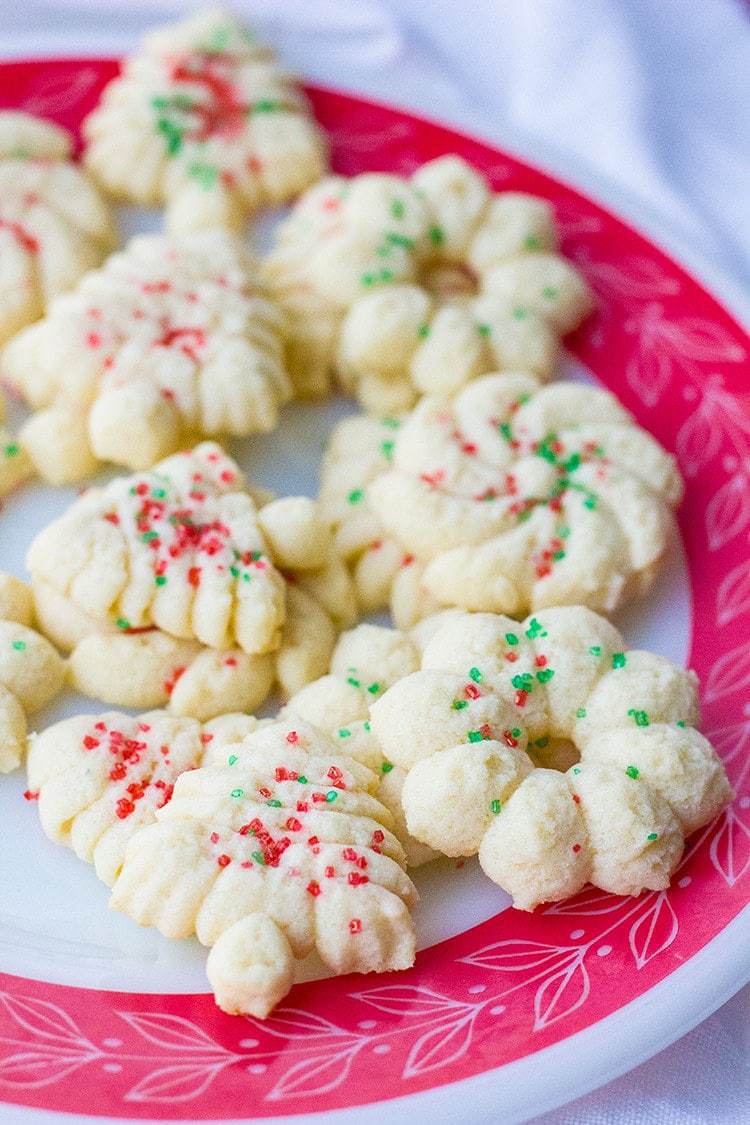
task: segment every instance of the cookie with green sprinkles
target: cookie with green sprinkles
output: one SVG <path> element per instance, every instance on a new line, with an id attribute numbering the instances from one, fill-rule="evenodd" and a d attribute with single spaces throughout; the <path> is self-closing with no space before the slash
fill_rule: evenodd
<path id="1" fill-rule="evenodd" d="M 150 206 L 167 204 L 167 223 L 173 231 L 240 226 L 249 214 L 265 205 L 285 203 L 322 176 L 327 168 L 327 146 L 298 82 L 278 64 L 273 50 L 259 40 L 233 13 L 210 8 L 147 34 L 138 52 L 125 60 L 120 74 L 107 85 L 100 103 L 84 121 L 85 164 L 104 189 L 120 200 Z"/>
<path id="2" fill-rule="evenodd" d="M 379 415 L 408 408 L 420 393 L 452 394 L 475 377 L 496 370 L 529 370 L 543 379 L 551 378 L 558 359 L 561 337 L 578 325 L 591 308 L 591 296 L 581 276 L 558 251 L 553 210 L 545 200 L 517 192 L 493 193 L 485 176 L 453 154 L 427 162 L 409 177 L 370 172 L 351 179 L 333 175 L 306 192 L 280 227 L 266 264 L 271 285 L 287 312 L 292 332 L 292 378 L 305 384 L 307 393 L 325 393 L 334 377 L 358 398 L 369 413 Z M 328 319 L 321 335 L 321 316 Z"/>

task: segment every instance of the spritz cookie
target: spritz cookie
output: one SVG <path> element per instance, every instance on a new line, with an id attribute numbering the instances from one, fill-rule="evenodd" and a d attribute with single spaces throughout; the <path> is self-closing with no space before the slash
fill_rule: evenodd
<path id="1" fill-rule="evenodd" d="M 258 42 L 253 33 L 229 12 L 213 9 L 195 14 L 180 23 L 147 34 L 140 52 L 125 60 L 121 74 L 104 91 L 102 102 L 84 122 L 85 163 L 104 189 L 119 199 L 148 206 L 167 204 L 167 226 L 176 232 L 221 226 L 239 227 L 248 214 L 267 204 L 283 204 L 325 174 L 328 149 L 297 81 L 280 67 L 271 48 Z"/>
<path id="2" fill-rule="evenodd" d="M 290 372 L 300 394 L 326 394 L 334 369 L 344 388 L 356 394 L 368 412 L 380 414 L 408 408 L 419 394 L 452 394 L 471 379 L 494 370 L 528 370 L 542 379 L 550 378 L 558 361 L 561 337 L 575 329 L 592 307 L 586 282 L 559 252 L 553 209 L 545 200 L 517 192 L 493 193 L 485 177 L 457 156 L 446 156 L 425 164 L 410 179 L 375 172 L 352 177 L 330 176 L 304 194 L 278 232 L 276 244 L 265 264 L 272 288 L 289 315 L 291 334 Z"/>
<path id="3" fill-rule="evenodd" d="M 86 274 L 75 291 L 54 301 L 46 317 L 17 335 L 2 353 L 0 372 L 36 412 L 20 434 L 41 475 L 55 484 L 77 480 L 93 472 L 98 461 L 112 461 L 132 469 L 146 468 L 201 436 L 225 434 L 239 436 L 272 430 L 291 391 L 284 363 L 284 335 L 281 315 L 260 285 L 255 264 L 236 239 L 217 231 L 174 238 L 152 235 L 134 238 L 122 252 L 111 256 L 100 270 Z"/>
<path id="4" fill-rule="evenodd" d="M 522 615 L 532 609 L 576 602 L 607 613 L 650 587 L 673 531 L 673 509 L 682 497 L 682 483 L 673 457 L 642 429 L 608 392 L 573 382 L 541 387 L 532 376 L 508 373 L 475 379 L 452 402 L 428 396 L 401 422 L 345 421 L 332 439 L 322 477 L 321 506 L 335 530 L 340 552 L 350 560 L 363 603 L 374 608 L 389 590 L 396 623 L 404 627 L 441 606 Z"/>
<path id="5" fill-rule="evenodd" d="M 0 110 L 0 344 L 42 315 L 52 298 L 72 288 L 86 271 L 99 265 L 115 244 L 115 232 L 110 212 L 86 174 L 72 163 L 73 139 L 67 131 L 54 124 L 17 111 Z"/>
<path id="6" fill-rule="evenodd" d="M 34 623 L 33 601 L 30 589 L 19 579 L 0 571 L 0 773 L 8 772 L 18 766 L 23 756 L 27 734 L 26 716 L 46 706 L 61 691 L 65 678 L 65 663 L 51 644 L 32 627 Z"/>
<path id="7" fill-rule="evenodd" d="M 361 624 L 339 637 L 332 655 L 329 673 L 309 683 L 294 695 L 280 713 L 280 718 L 289 719 L 300 718 L 325 731 L 344 752 L 375 771 L 381 777 L 377 795 L 393 816 L 394 831 L 403 846 L 408 866 L 418 866 L 434 858 L 437 853 L 408 834 L 400 795 L 407 772 L 386 759 L 372 732 L 369 716 L 370 705 L 399 680 L 417 670 L 420 664 L 420 650 L 417 643 L 405 632 L 371 624 Z"/>
<path id="8" fill-rule="evenodd" d="M 293 985 L 296 963 L 315 949 L 331 973 L 380 972 L 410 968 L 415 955 L 415 932 L 409 909 L 417 894 L 405 871 L 402 850 L 391 830 L 391 816 L 373 794 L 378 784 L 375 773 L 340 752 L 328 737 L 311 725 L 295 722 L 274 722 L 225 747 L 225 760 L 180 775 L 171 800 L 157 813 L 156 822 L 134 834 L 126 847 L 124 863 L 112 890 L 111 905 L 142 925 L 155 925 L 166 936 L 178 939 L 194 934 L 211 949 L 206 968 L 218 1005 L 227 1012 L 265 1017 Z"/>
<path id="9" fill-rule="evenodd" d="M 432 631 L 424 647 L 420 670 L 395 683 L 370 709 L 371 730 L 387 758 L 408 771 L 401 797 L 410 833 L 436 850 L 455 856 L 478 854 L 483 869 L 523 909 L 572 896 L 588 882 L 614 894 L 637 894 L 643 889 L 665 889 L 681 856 L 685 836 L 715 818 L 732 795 L 725 771 L 711 744 L 698 732 L 699 712 L 696 675 L 646 651 L 627 650 L 616 628 L 583 606 L 549 608 L 520 622 L 500 615 L 449 613 Z M 563 772 L 548 766 L 573 764 Z"/>

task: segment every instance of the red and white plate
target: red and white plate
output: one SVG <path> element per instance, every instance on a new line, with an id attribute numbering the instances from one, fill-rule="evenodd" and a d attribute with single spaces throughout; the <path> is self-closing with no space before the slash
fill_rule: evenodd
<path id="1" fill-rule="evenodd" d="M 501 150 L 397 110 L 315 87 L 309 91 L 317 114 L 332 139 L 334 168 L 346 173 L 380 170 L 410 172 L 428 158 L 455 151 L 487 173 L 495 188 L 529 191 L 553 201 L 568 253 L 597 293 L 598 311 L 570 343 L 569 375 L 603 382 L 678 457 L 689 487 L 680 515 L 683 544 L 654 592 L 620 621 L 632 646 L 650 647 L 697 669 L 703 685 L 704 728 L 723 756 L 738 796 L 721 817 L 691 839 L 670 891 L 628 900 L 588 889 L 569 902 L 529 915 L 514 911 L 471 863 L 431 865 L 416 876 L 424 899 L 417 918 L 421 950 L 412 971 L 381 976 L 311 979 L 296 986 L 281 1009 L 265 1022 L 227 1016 L 216 1010 L 203 976 L 203 957 L 196 943 L 173 944 L 106 911 L 106 891 L 88 868 L 44 839 L 20 776 L 2 780 L 0 793 L 0 979 L 0 1119 L 24 1122 L 46 1119 L 38 1110 L 124 1119 L 275 1119 L 342 1109 L 347 1121 L 382 1120 L 383 1113 L 416 1121 L 456 1119 L 523 1120 L 607 1080 L 662 1048 L 704 1017 L 750 978 L 750 652 L 750 339 L 731 314 L 704 286 L 652 242 L 583 194 Z M 0 107 L 22 107 L 76 129 L 117 67 L 112 60 L 54 61 L 0 65 Z M 321 438 L 350 405 L 336 402 L 287 408 L 281 433 L 236 444 L 240 461 L 255 479 L 283 490 L 314 491 Z M 0 566 L 22 573 L 23 553 L 33 533 L 67 505 L 72 494 L 38 485 L 12 496 L 0 516 Z M 39 722 L 91 706 L 79 697 L 49 712 Z"/>

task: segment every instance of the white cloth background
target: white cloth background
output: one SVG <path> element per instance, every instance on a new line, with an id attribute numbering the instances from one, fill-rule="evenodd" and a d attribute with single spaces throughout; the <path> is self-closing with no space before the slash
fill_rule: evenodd
<path id="1" fill-rule="evenodd" d="M 234 0 L 282 50 L 287 61 L 309 77 L 383 98 L 475 130 L 565 173 L 581 186 L 626 202 L 631 216 L 648 215 L 650 226 L 719 270 L 741 292 L 750 280 L 750 4 L 735 0 L 464 0 Z M 750 1121 L 750 990 L 745 990 L 708 1020 L 658 1056 L 600 1090 L 538 1120 L 542 1125 L 701 1125 Z M 179 0 L 0 0 L 0 56 L 119 52 L 130 47 L 146 25 L 192 6 Z"/>

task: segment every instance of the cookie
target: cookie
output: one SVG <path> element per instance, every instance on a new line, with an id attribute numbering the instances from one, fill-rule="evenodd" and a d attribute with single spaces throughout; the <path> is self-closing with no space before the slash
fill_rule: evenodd
<path id="1" fill-rule="evenodd" d="M 468 381 L 493 370 L 528 370 L 542 379 L 551 378 L 559 357 L 561 337 L 575 329 L 591 308 L 591 296 L 581 276 L 558 252 L 553 209 L 546 201 L 520 192 L 494 193 L 481 173 L 456 156 L 446 156 L 426 163 L 409 178 L 371 172 L 351 179 L 332 175 L 305 193 L 280 228 L 265 267 L 273 291 L 289 316 L 291 339 L 290 373 L 300 394 L 319 395 L 327 392 L 333 371 L 345 389 L 354 393 L 369 413 L 382 414 L 409 408 L 419 394 L 454 394 Z"/>
<path id="2" fill-rule="evenodd" d="M 151 473 L 116 479 L 104 488 L 89 491 L 32 543 L 28 560 L 33 579 L 37 617 L 46 634 L 71 653 L 71 679 L 77 690 L 118 706 L 139 707 L 167 706 L 176 714 L 206 719 L 228 711 L 255 709 L 277 683 L 286 696 L 326 671 L 338 629 L 350 624 L 355 604 L 345 569 L 334 554 L 331 536 L 313 500 L 292 496 L 257 506 L 237 467 L 218 446 L 208 443 L 163 462 Z"/>
<path id="3" fill-rule="evenodd" d="M 732 796 L 724 769 L 712 746 L 696 729 L 699 719 L 696 676 L 658 655 L 627 649 L 613 625 L 584 607 L 548 608 L 520 623 L 502 615 L 452 613 L 439 622 L 425 643 L 420 670 L 398 681 L 370 708 L 371 729 L 387 758 L 407 771 L 402 798 L 408 829 L 413 836 L 447 855 L 478 855 L 485 873 L 512 896 L 515 905 L 523 910 L 573 895 L 589 882 L 613 894 L 665 889 L 681 855 L 685 836 L 714 818 Z M 579 759 L 565 772 L 536 765 L 534 758 L 541 752 L 542 762 L 552 741 L 559 757 L 567 745 L 569 761 Z"/>
<path id="4" fill-rule="evenodd" d="M 73 139 L 68 132 L 54 124 L 17 111 L 0 110 L 0 345 L 41 316 L 52 299 L 73 287 L 87 270 L 97 267 L 115 245 L 115 232 L 110 212 L 86 174 L 72 162 Z"/>
<path id="5" fill-rule="evenodd" d="M 291 390 L 284 363 L 283 323 L 280 314 L 259 283 L 256 266 L 237 241 L 219 231 L 175 237 L 152 235 L 135 237 L 122 252 L 111 256 L 102 268 L 86 275 L 75 291 L 54 301 L 45 319 L 21 332 L 2 352 L 0 372 L 36 412 L 21 432 L 22 439 L 40 474 L 53 483 L 71 482 L 92 473 L 98 461 L 110 461 L 135 469 L 146 468 L 201 436 L 224 434 L 239 436 L 272 430 Z"/>
<path id="6" fill-rule="evenodd" d="M 32 475 L 34 471 L 31 461 L 26 451 L 18 440 L 3 424 L 5 417 L 5 405 L 3 397 L 0 392 L 0 500 L 12 491 Z"/>
<path id="7" fill-rule="evenodd" d="M 607 613 L 650 588 L 673 531 L 673 510 L 682 496 L 682 483 L 673 457 L 642 429 L 608 392 L 572 382 L 542 387 L 529 374 L 508 374 L 478 378 L 450 401 L 425 397 L 401 423 L 346 420 L 333 435 L 322 474 L 321 505 L 335 531 L 339 550 L 350 562 L 362 604 L 375 609 L 389 592 L 395 620 L 403 628 L 443 605 L 517 615 L 548 606 L 579 603 Z"/>
<path id="8" fill-rule="evenodd" d="M 210 949 L 206 970 L 220 1008 L 264 1018 L 292 987 L 296 962 L 316 950 L 331 973 L 380 972 L 408 968 L 414 960 L 415 936 L 409 909 L 417 897 L 404 868 L 401 848 L 390 830 L 390 814 L 373 795 L 378 781 L 375 773 L 343 754 L 316 727 L 296 722 L 274 722 L 224 747 L 225 760 L 180 775 L 171 800 L 156 815 L 156 821 L 135 833 L 127 844 L 123 866 L 113 886 L 111 905 L 142 925 L 155 925 L 164 935 L 179 939 L 194 933 Z"/>
<path id="9" fill-rule="evenodd" d="M 118 199 L 147 206 L 166 204 L 168 228 L 174 231 L 241 226 L 248 214 L 265 205 L 284 203 L 321 177 L 327 168 L 327 146 L 297 81 L 278 65 L 274 52 L 229 12 L 213 9 L 194 14 L 183 21 L 148 33 L 139 52 L 125 60 L 120 75 L 106 87 L 100 105 L 84 120 L 85 164 L 104 189 Z"/>
<path id="10" fill-rule="evenodd" d="M 23 756 L 27 734 L 26 716 L 46 706 L 61 691 L 65 678 L 65 663 L 51 644 L 32 627 L 34 619 L 31 591 L 23 582 L 8 574 L 0 571 L 0 773 L 9 772 L 18 766 Z"/>
<path id="11" fill-rule="evenodd" d="M 376 772 L 380 779 L 377 795 L 392 815 L 395 834 L 403 846 L 408 867 L 418 866 L 436 857 L 436 852 L 409 835 L 400 798 L 407 772 L 386 759 L 370 728 L 369 711 L 371 704 L 400 679 L 419 669 L 419 648 L 406 633 L 374 624 L 362 624 L 340 636 L 331 659 L 330 672 L 309 683 L 294 695 L 280 713 L 280 718 L 304 720 L 325 731 L 344 752 Z"/>

